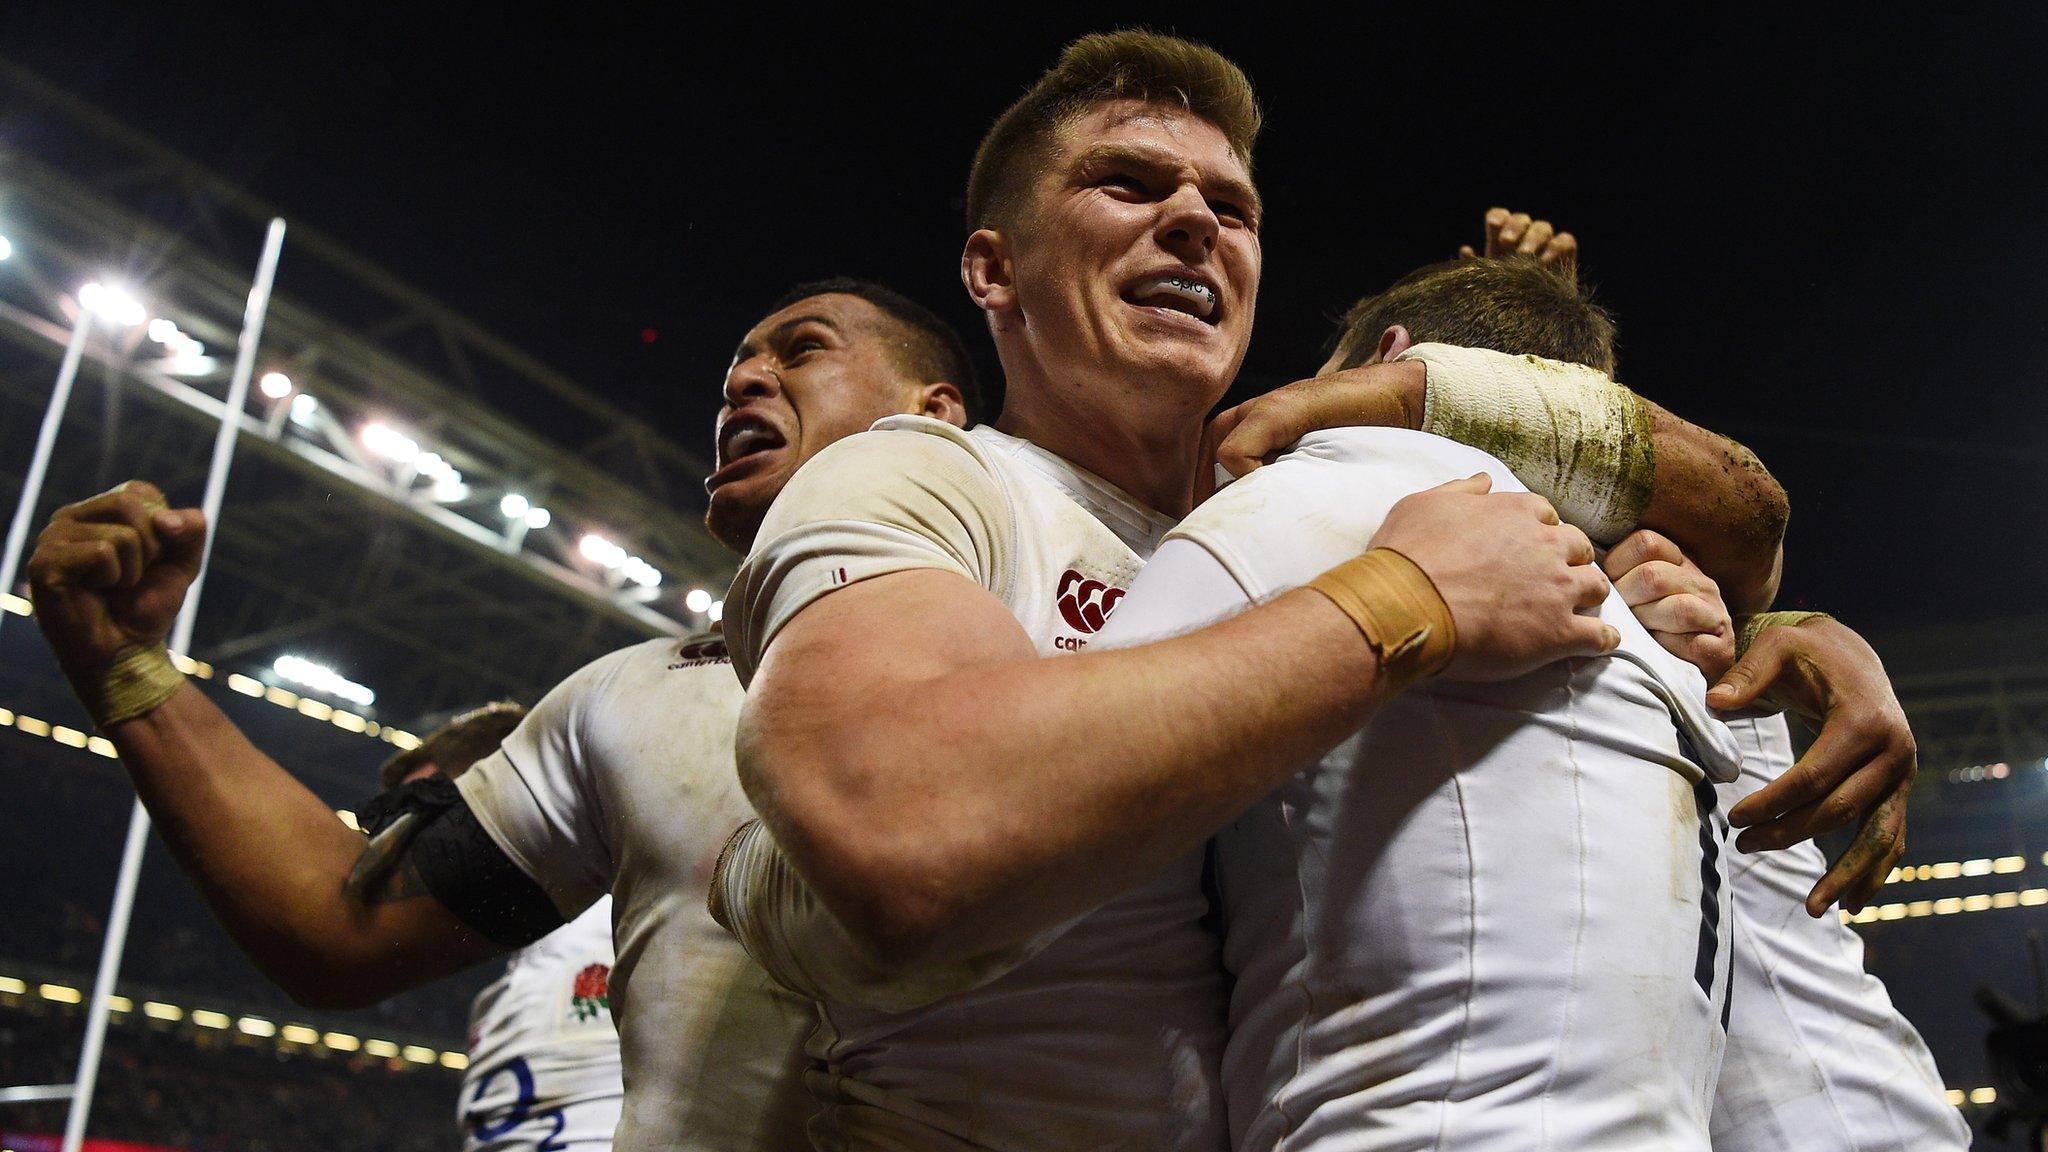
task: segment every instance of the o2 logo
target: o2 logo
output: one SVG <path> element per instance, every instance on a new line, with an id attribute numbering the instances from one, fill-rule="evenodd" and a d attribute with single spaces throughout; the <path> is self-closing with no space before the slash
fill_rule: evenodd
<path id="1" fill-rule="evenodd" d="M 568 1152 L 569 1146 L 559 1142 L 567 1121 L 561 1109 L 534 1111 L 535 1105 L 539 1103 L 534 1076 L 527 1061 L 520 1056 L 482 1072 L 470 1097 L 470 1108 L 463 1118 L 475 1141 L 485 1143 L 502 1138 L 526 1123 L 551 1124 L 551 1128 L 535 1146 L 536 1152 Z M 516 1097 L 508 1106 L 480 1108 L 480 1103 L 501 1076 L 512 1076 Z"/>

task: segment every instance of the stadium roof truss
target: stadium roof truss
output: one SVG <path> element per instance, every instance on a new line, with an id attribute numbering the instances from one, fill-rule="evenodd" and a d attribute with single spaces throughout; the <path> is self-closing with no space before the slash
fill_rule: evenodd
<path id="1" fill-rule="evenodd" d="M 692 632 L 706 622 L 681 604 L 685 588 L 723 589 L 733 560 L 701 527 L 703 462 L 650 427 L 308 227 L 291 224 L 257 369 L 284 373 L 294 389 L 278 399 L 251 392 L 206 591 L 195 654 L 259 665 L 286 646 L 326 645 L 390 704 L 416 716 L 506 694 L 529 700 L 579 663 L 636 638 Z M 0 461 L 10 506 L 85 282 L 123 280 L 154 316 L 208 348 L 209 356 L 175 355 L 143 326 L 102 325 L 92 340 L 47 487 L 44 510 L 135 474 L 156 480 L 177 499 L 195 500 L 223 403 L 256 251 L 271 207 L 14 65 L 0 60 L 0 229 L 15 249 L 0 269 Z M 594 562 L 584 534 L 610 541 L 613 563 Z M 547 514 L 509 515 L 500 501 L 514 495 Z"/>

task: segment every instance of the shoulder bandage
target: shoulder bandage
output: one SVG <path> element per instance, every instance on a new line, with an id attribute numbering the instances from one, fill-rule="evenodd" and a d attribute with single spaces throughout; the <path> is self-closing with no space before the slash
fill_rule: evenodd
<path id="1" fill-rule="evenodd" d="M 1422 430 L 1477 448 L 1498 458 L 1533 491 L 1550 499 L 1564 521 L 1582 528 L 1595 542 L 1610 545 L 1636 529 L 1654 485 L 1654 447 L 1649 410 L 1639 397 L 1593 368 L 1538 358 L 1426 342 L 1410 348 L 1396 359 L 1423 361 L 1427 373 Z"/>

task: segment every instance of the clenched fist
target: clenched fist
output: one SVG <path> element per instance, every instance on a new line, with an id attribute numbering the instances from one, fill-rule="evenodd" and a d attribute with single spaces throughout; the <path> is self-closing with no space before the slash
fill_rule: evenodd
<path id="1" fill-rule="evenodd" d="M 36 619 L 64 671 L 76 674 L 105 666 L 127 647 L 159 643 L 165 639 L 201 564 L 205 537 L 204 515 L 196 509 L 171 510 L 159 489 L 145 481 L 133 480 L 85 501 L 60 508 L 40 534 L 26 568 Z"/>

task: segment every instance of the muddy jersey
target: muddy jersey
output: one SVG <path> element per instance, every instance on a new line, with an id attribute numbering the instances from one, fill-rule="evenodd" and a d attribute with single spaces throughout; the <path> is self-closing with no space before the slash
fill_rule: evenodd
<path id="1" fill-rule="evenodd" d="M 1425 680 L 1383 704 L 1367 724 L 1218 834 L 1216 876 L 1225 925 L 1224 961 L 1235 978 L 1223 1072 L 1234 1148 L 1333 1152 L 1441 1152 L 1452 1149 L 1708 1150 L 1708 1114 L 1721 1047 L 1729 961 L 1722 822 L 1708 774 L 1734 775 L 1734 741 L 1706 712 L 1701 675 L 1659 647 L 1611 590 L 1599 614 L 1622 634 L 1611 656 L 1561 661 L 1498 684 Z M 1311 433 L 1275 463 L 1228 487 L 1184 520 L 1137 583 L 1106 640 L 1117 643 L 1142 620 L 1166 635 L 1294 588 L 1367 548 L 1390 506 L 1404 495 L 1485 470 L 1499 492 L 1522 489 L 1498 462 L 1470 448 L 1408 430 L 1350 428 Z M 1154 587 L 1238 586 L 1218 609 L 1182 605 L 1188 619 L 1155 621 L 1148 607 Z"/>
<path id="2" fill-rule="evenodd" d="M 737 781 L 732 749 L 743 694 L 720 642 L 662 639 L 615 651 L 573 674 L 539 703 L 497 751 L 457 779 L 457 787 L 493 840 L 546 891 L 565 918 L 576 919 L 610 892 L 616 957 L 605 994 L 621 1042 L 626 1098 L 615 1144 L 622 1150 L 780 1151 L 801 1146 L 810 1106 L 801 1082 L 802 1040 L 812 1023 L 810 1007 L 776 985 L 707 914 L 704 897 L 716 856 L 733 829 L 753 815 Z"/>
<path id="3" fill-rule="evenodd" d="M 611 1148 L 623 1101 L 618 1035 L 609 1010 L 609 979 L 614 963 L 610 899 L 606 896 L 569 923 L 512 955 L 502 975 L 474 998 L 469 1028 L 469 1058 L 458 1109 L 466 1152 L 539 1152 L 542 1148 L 597 1152 Z"/>
<path id="4" fill-rule="evenodd" d="M 1201 853 L 1169 866 L 1159 877 L 1076 921 L 1029 959 L 986 984 L 911 1011 L 890 1013 L 827 1000 L 811 1051 L 820 1063 L 812 1082 L 824 1105 L 814 1138 L 821 1148 L 1203 1150 L 1223 1147 L 1217 1076 L 1225 997 L 1215 938 L 1201 923 L 1209 907 L 1200 887 Z M 772 508 L 726 603 L 735 662 L 747 678 L 783 623 L 836 588 L 891 572 L 938 568 L 974 581 L 1001 599 L 1044 655 L 1077 651 L 1091 642 L 1170 523 L 1100 479 L 1023 440 L 983 427 L 968 432 L 922 417 L 894 417 L 824 450 L 799 473 Z"/>

